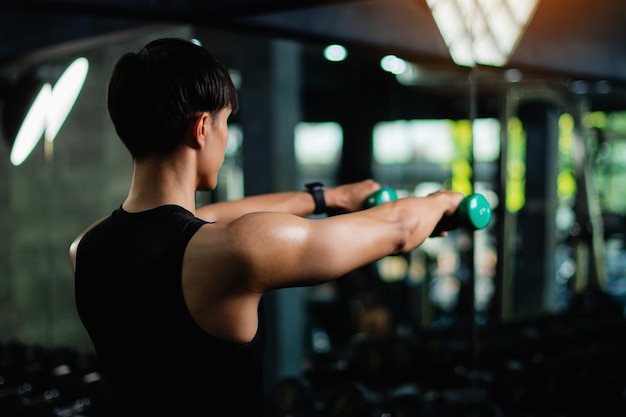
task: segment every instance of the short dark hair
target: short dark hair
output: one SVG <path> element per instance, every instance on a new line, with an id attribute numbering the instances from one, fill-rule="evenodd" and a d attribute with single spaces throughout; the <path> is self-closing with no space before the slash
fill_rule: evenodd
<path id="1" fill-rule="evenodd" d="M 195 114 L 200 111 L 207 111 L 215 118 L 221 110 L 230 107 L 233 113 L 238 109 L 237 93 L 227 69 L 206 49 L 190 41 L 176 38 L 163 38 L 148 43 L 138 53 L 130 52 L 123 55 L 114 67 L 108 86 L 107 102 L 109 114 L 118 135 L 134 159 L 159 158 L 168 155 L 178 147 Z"/>

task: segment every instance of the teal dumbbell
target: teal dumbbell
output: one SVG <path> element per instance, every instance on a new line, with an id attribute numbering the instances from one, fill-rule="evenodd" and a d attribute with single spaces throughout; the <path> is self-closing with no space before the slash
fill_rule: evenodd
<path id="1" fill-rule="evenodd" d="M 370 208 L 378 205 L 383 203 L 398 199 L 397 194 L 395 190 L 391 188 L 381 188 L 370 195 L 367 200 L 367 207 Z"/>
<path id="2" fill-rule="evenodd" d="M 480 230 L 486 228 L 489 224 L 491 220 L 491 207 L 484 195 L 475 193 L 467 195 L 463 198 L 454 214 L 451 217 L 452 223 L 468 230 Z"/>
<path id="3" fill-rule="evenodd" d="M 473 193 L 468 195 L 463 198 L 454 214 L 441 220 L 449 223 L 450 229 L 459 228 L 463 228 L 469 230 L 478 230 L 486 228 L 491 220 L 491 208 L 488 201 L 482 194 Z M 390 201 L 397 199 L 397 193 L 392 188 L 382 188 L 371 194 L 367 201 L 368 208 Z"/>

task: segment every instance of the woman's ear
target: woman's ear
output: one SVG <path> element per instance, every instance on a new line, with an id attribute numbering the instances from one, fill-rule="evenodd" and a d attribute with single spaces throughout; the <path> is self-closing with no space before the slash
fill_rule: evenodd
<path id="1" fill-rule="evenodd" d="M 208 129 L 211 120 L 210 116 L 208 112 L 201 112 L 195 117 L 191 127 L 191 144 L 193 148 L 201 148 L 205 146 L 207 141 L 210 130 Z"/>

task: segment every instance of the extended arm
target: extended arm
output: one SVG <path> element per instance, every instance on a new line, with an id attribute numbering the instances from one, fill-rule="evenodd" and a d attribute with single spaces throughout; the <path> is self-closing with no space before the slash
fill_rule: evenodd
<path id="1" fill-rule="evenodd" d="M 196 208 L 196 216 L 208 221 L 229 222 L 246 214 L 257 212 L 273 212 L 288 213 L 303 217 L 311 215 L 315 209 L 313 199 L 307 191 L 292 191 L 246 197 L 238 200 L 219 202 Z M 324 192 L 326 203 L 329 209 L 342 212 L 352 212 L 364 208 L 364 203 L 369 195 L 381 187 L 378 183 L 369 179 L 360 182 L 332 187 L 327 187 Z"/>
<path id="2" fill-rule="evenodd" d="M 312 285 L 334 279 L 356 268 L 391 254 L 406 252 L 420 245 L 432 234 L 442 217 L 453 213 L 463 196 L 458 193 L 440 191 L 427 197 L 410 197 L 394 201 L 369 209 L 319 220 L 312 220 L 276 213 L 252 213 L 237 220 L 227 227 L 230 237 L 227 244 L 232 246 L 229 251 L 237 254 L 237 264 L 244 266 L 253 291 L 262 293 L 269 289 L 293 286 Z"/>
<path id="3" fill-rule="evenodd" d="M 219 222 L 203 226 L 192 239 L 186 250 L 183 271 L 183 285 L 186 302 L 191 313 L 201 326 L 214 334 L 229 340 L 249 341 L 257 331 L 257 308 L 260 297 L 269 290 L 282 288 L 315 285 L 336 279 L 359 267 L 375 261 L 389 254 L 407 252 L 423 243 L 433 232 L 443 216 L 454 213 L 463 196 L 457 193 L 441 191 L 423 198 L 411 197 L 389 202 L 371 208 L 319 219 L 309 219 L 288 213 L 272 212 L 254 212 L 240 217 L 231 222 Z M 308 210 L 313 211 L 312 199 L 310 198 Z"/>

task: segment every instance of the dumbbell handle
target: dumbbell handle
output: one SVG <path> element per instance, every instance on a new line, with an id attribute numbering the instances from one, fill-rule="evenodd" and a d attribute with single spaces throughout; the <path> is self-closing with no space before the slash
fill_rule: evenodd
<path id="1" fill-rule="evenodd" d="M 440 222 L 445 224 L 447 229 L 463 228 L 469 230 L 477 230 L 484 229 L 491 222 L 491 208 L 486 198 L 481 194 L 474 193 L 465 196 L 459 204 L 455 213 L 449 216 L 445 216 Z M 393 200 L 397 200 L 397 193 L 392 188 L 382 188 L 371 194 L 367 201 L 367 206 L 372 207 Z"/>

